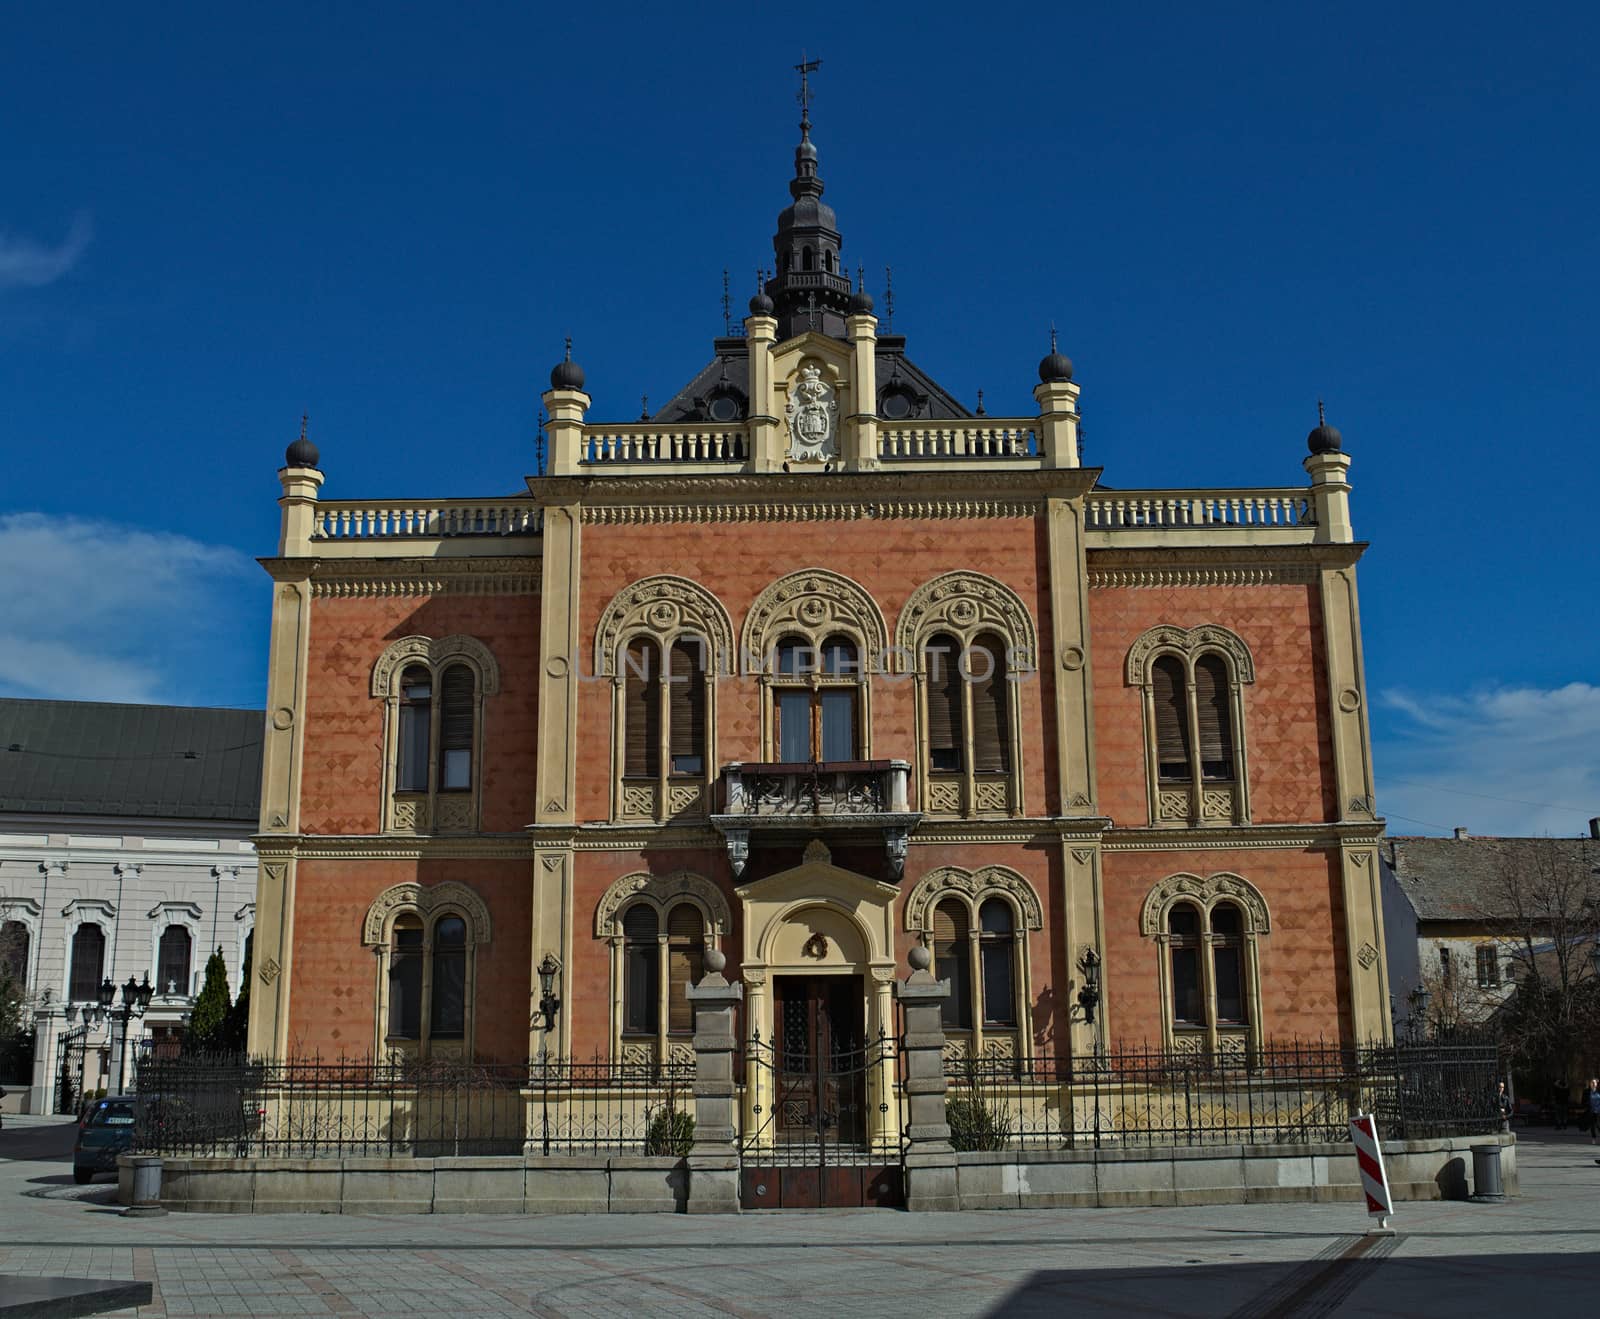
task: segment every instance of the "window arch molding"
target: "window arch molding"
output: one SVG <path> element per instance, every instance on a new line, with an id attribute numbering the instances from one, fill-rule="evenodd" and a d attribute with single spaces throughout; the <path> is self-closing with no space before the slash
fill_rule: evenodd
<path id="1" fill-rule="evenodd" d="M 1242 824 L 1251 822 L 1243 688 L 1255 683 L 1255 664 L 1247 643 L 1236 632 L 1217 624 L 1202 624 L 1190 628 L 1164 623 L 1146 631 L 1131 645 L 1126 662 L 1126 682 L 1141 691 L 1145 734 L 1147 800 L 1151 825 L 1172 827 Z M 1224 782 L 1202 777 L 1195 728 L 1196 664 L 1206 656 L 1220 657 L 1227 675 L 1227 734 L 1231 744 L 1231 780 Z M 1170 656 L 1182 667 L 1186 726 L 1190 731 L 1190 771 L 1186 779 L 1162 779 L 1158 727 L 1156 681 L 1157 661 Z"/>
<path id="2" fill-rule="evenodd" d="M 732 621 L 724 606 L 713 593 L 693 580 L 665 573 L 639 579 L 616 594 L 606 606 L 595 629 L 594 656 L 596 676 L 618 676 L 620 652 L 633 637 L 644 635 L 669 643 L 684 636 L 702 636 L 710 648 L 708 668 L 718 676 L 733 676 L 736 670 Z"/>
<path id="3" fill-rule="evenodd" d="M 603 611 L 596 628 L 593 659 L 596 676 L 611 678 L 613 715 L 612 819 L 661 821 L 706 813 L 716 772 L 717 680 L 737 672 L 731 617 L 715 595 L 695 581 L 666 573 L 639 579 L 616 594 Z M 636 764 L 633 778 L 628 778 L 630 716 L 636 733 L 653 725 L 629 707 L 630 677 L 654 678 L 678 672 L 673 662 L 682 656 L 690 674 L 698 670 L 701 690 L 688 700 L 685 688 L 658 682 L 638 695 L 654 704 L 654 769 Z M 623 656 L 642 642 L 647 646 L 648 674 L 632 674 Z M 690 759 L 678 763 L 674 747 L 681 747 Z M 698 643 L 689 650 L 679 644 Z M 693 733 L 680 726 L 686 720 Z"/>
<path id="4" fill-rule="evenodd" d="M 13 922 L 22 927 L 27 944 L 23 968 L 23 983 L 21 988 L 25 994 L 33 994 L 40 948 L 40 932 L 43 909 L 41 902 L 30 898 L 0 898 L 0 926 Z"/>
<path id="5" fill-rule="evenodd" d="M 491 650 L 477 638 L 458 634 L 437 639 L 413 634 L 390 642 L 373 666 L 369 694 L 384 701 L 384 771 L 381 809 L 382 831 L 403 833 L 476 832 L 480 823 L 485 699 L 500 692 L 500 673 Z M 440 754 L 441 711 L 446 701 L 440 687 L 443 674 L 459 664 L 471 671 L 473 681 L 468 789 L 458 790 L 441 787 Z M 402 790 L 399 785 L 402 732 L 402 703 L 405 674 L 419 668 L 427 671 L 431 686 L 428 694 L 425 789 Z"/>
<path id="6" fill-rule="evenodd" d="M 774 652 L 780 639 L 796 635 L 818 649 L 829 636 L 843 634 L 856 643 L 862 674 L 881 673 L 889 638 L 884 617 L 869 593 L 852 579 L 825 569 L 813 568 L 791 573 L 768 585 L 757 597 L 745 617 L 740 640 L 742 668 L 747 675 L 770 676 L 774 665 Z"/>
<path id="7" fill-rule="evenodd" d="M 1019 695 L 1021 678 L 1037 671 L 1038 644 L 1036 624 L 1021 598 L 1001 581 L 973 570 L 956 570 L 932 579 L 914 590 L 899 614 L 891 658 L 897 671 L 915 675 L 918 760 L 918 796 L 921 810 L 940 814 L 1023 813 L 1022 725 Z M 976 646 L 991 645 L 996 640 L 1004 647 L 1004 720 L 995 720 L 1005 741 L 997 746 L 992 727 L 987 742 L 999 759 L 980 772 L 974 726 L 980 700 L 988 700 L 977 685 L 1001 665 L 989 659 L 990 673 L 981 673 L 970 659 Z M 937 638 L 949 638 L 958 654 L 950 657 L 962 679 L 944 692 L 936 690 L 937 674 L 931 670 L 927 647 Z M 942 736 L 960 768 L 934 769 L 933 745 Z M 933 705 L 943 699 L 941 725 L 945 732 L 936 735 Z"/>
<path id="8" fill-rule="evenodd" d="M 965 969 L 958 978 L 971 1002 L 960 1006 L 948 1019 L 968 1036 L 952 1039 L 950 1047 L 958 1053 L 965 1049 L 973 1056 L 1018 1056 L 1028 1050 L 1027 1023 L 1030 1019 L 1031 983 L 1028 933 L 1043 929 L 1043 911 L 1036 890 L 1022 874 L 1005 867 L 993 866 L 974 871 L 948 866 L 927 873 L 913 887 L 905 903 L 904 926 L 938 956 L 941 950 L 936 941 L 936 912 L 952 900 L 963 910 L 966 947 L 953 950 Z M 1005 1003 L 996 1003 L 988 948 L 992 936 L 986 931 L 982 917 L 985 905 L 998 900 L 1011 915 L 1006 968 L 999 971 L 1001 983 L 1009 977 L 1009 988 L 997 991 Z"/>
<path id="9" fill-rule="evenodd" d="M 492 938 L 489 908 L 477 891 L 456 880 L 427 886 L 408 881 L 383 890 L 368 908 L 363 921 L 362 942 L 375 952 L 374 1056 L 381 1057 L 394 1052 L 426 1059 L 472 1059 L 474 1050 L 476 962 L 478 950 Z M 436 1044 L 432 1039 L 430 1026 L 435 944 L 433 936 L 440 922 L 453 916 L 465 923 L 466 932 L 460 990 L 464 1003 L 461 1033 Z M 422 927 L 422 938 L 418 948 L 422 980 L 419 1034 L 414 1043 L 408 1040 L 393 1046 L 387 1037 L 391 1006 L 391 969 L 393 965 L 396 923 L 406 917 L 414 918 Z"/>
<path id="10" fill-rule="evenodd" d="M 597 939 L 622 937 L 621 917 L 626 908 L 641 900 L 654 907 L 663 922 L 670 908 L 682 901 L 688 901 L 700 909 L 706 928 L 707 947 L 715 946 L 731 927 L 731 912 L 727 899 L 712 881 L 692 871 L 682 870 L 665 875 L 636 872 L 617 878 L 606 890 L 596 908 L 595 935 Z"/>
<path id="11" fill-rule="evenodd" d="M 186 982 L 177 987 L 177 997 L 191 998 L 195 996 L 195 975 L 197 970 L 203 971 L 210 954 L 201 936 L 202 908 L 196 903 L 178 900 L 159 902 L 146 912 L 150 930 L 149 968 L 148 975 L 158 997 L 166 997 L 167 989 L 160 973 L 161 943 L 167 929 L 173 926 L 184 928 L 189 936 L 189 964 Z"/>
<path id="12" fill-rule="evenodd" d="M 852 579 L 826 569 L 810 568 L 781 577 L 761 591 L 745 617 L 740 640 L 742 672 L 757 676 L 762 688 L 760 703 L 764 754 L 769 759 L 781 759 L 778 710 L 781 690 L 805 689 L 815 697 L 822 687 L 847 688 L 855 694 L 848 698 L 853 754 L 844 759 L 871 759 L 872 750 L 871 675 L 883 673 L 888 647 L 888 629 L 881 611 L 869 593 Z M 780 642 L 809 648 L 813 656 L 821 657 L 828 643 L 839 640 L 855 648 L 848 675 L 824 675 L 818 665 L 803 673 L 781 675 L 778 657 Z M 827 756 L 813 746 L 814 759 Z"/>
<path id="13" fill-rule="evenodd" d="M 72 997 L 75 942 L 79 930 L 87 924 L 99 927 L 102 937 L 100 981 L 111 975 L 111 956 L 117 917 L 117 907 L 108 900 L 95 898 L 76 898 L 64 905 L 61 911 L 65 924 L 65 940 L 61 984 L 61 1002 L 68 1003 L 93 1000 Z"/>
<path id="14" fill-rule="evenodd" d="M 1225 1059 L 1238 1057 L 1246 1049 L 1259 1050 L 1265 1038 L 1258 940 L 1271 933 L 1270 910 L 1260 890 L 1236 872 L 1218 872 L 1204 878 L 1191 872 L 1174 874 L 1154 885 L 1141 906 L 1140 935 L 1153 940 L 1157 954 L 1163 1037 L 1170 1049 L 1192 1052 L 1204 1051 Z M 1174 1008 L 1171 919 L 1175 908 L 1187 906 L 1199 913 L 1198 945 L 1202 954 L 1200 970 L 1206 1007 L 1201 1029 L 1179 1029 Z M 1238 1025 L 1219 1023 L 1216 1008 L 1215 960 L 1218 944 L 1237 943 L 1242 961 L 1240 990 L 1245 1007 L 1245 1022 Z M 1241 927 L 1236 937 L 1222 938 L 1213 933 L 1213 916 L 1220 906 L 1239 912 Z"/>

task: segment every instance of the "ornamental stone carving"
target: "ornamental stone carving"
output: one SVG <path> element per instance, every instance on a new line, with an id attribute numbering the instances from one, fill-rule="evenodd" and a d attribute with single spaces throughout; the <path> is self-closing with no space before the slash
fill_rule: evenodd
<path id="1" fill-rule="evenodd" d="M 1234 683 L 1253 683 L 1255 679 L 1253 659 L 1246 643 L 1234 632 L 1217 624 L 1205 624 L 1192 628 L 1163 624 L 1150 629 L 1137 639 L 1127 655 L 1126 680 L 1132 686 L 1144 686 L 1151 682 L 1151 661 L 1160 653 L 1168 652 L 1180 654 L 1190 662 L 1200 653 L 1209 651 L 1220 652 L 1230 663 Z"/>
<path id="2" fill-rule="evenodd" d="M 1033 672 L 1039 659 L 1036 626 L 1024 602 L 1012 589 L 996 579 L 976 571 L 958 570 L 936 577 L 914 590 L 900 613 L 895 632 L 897 661 L 903 672 L 921 652 L 922 644 L 936 632 L 952 632 L 963 646 L 984 632 L 996 632 L 1010 645 L 1009 667 L 1012 672 Z"/>
<path id="3" fill-rule="evenodd" d="M 731 913 L 726 897 L 709 879 L 690 871 L 682 870 L 665 875 L 653 875 L 646 872 L 636 872 L 620 877 L 607 888 L 595 911 L 595 938 L 607 938 L 621 933 L 618 918 L 621 909 L 635 898 L 643 897 L 664 914 L 678 899 L 689 899 L 702 910 L 710 926 L 710 935 L 719 938 L 731 928 Z"/>
<path id="4" fill-rule="evenodd" d="M 805 362 L 792 386 L 786 409 L 786 419 L 790 440 L 788 456 L 792 461 L 823 462 L 835 457 L 838 404 L 835 390 L 823 377 L 816 363 Z"/>
<path id="5" fill-rule="evenodd" d="M 438 884 L 425 886 L 415 882 L 406 882 L 392 886 L 377 897 L 367 911 L 363 931 L 363 943 L 371 947 L 385 942 L 392 917 L 403 911 L 415 911 L 425 918 L 441 910 L 455 910 L 467 920 L 474 944 L 488 943 L 491 936 L 491 921 L 487 904 L 472 888 L 458 881 L 446 881 Z"/>
<path id="6" fill-rule="evenodd" d="M 974 872 L 957 867 L 943 867 L 925 874 L 911 890 L 906 902 L 904 921 L 907 932 L 931 935 L 933 909 L 939 900 L 952 893 L 965 897 L 975 911 L 987 897 L 998 895 L 1009 898 L 1021 916 L 1022 924 L 1031 930 L 1041 930 L 1043 923 L 1041 905 L 1037 894 L 1027 879 L 1015 871 L 1002 866 L 989 866 Z"/>
<path id="7" fill-rule="evenodd" d="M 643 633 L 668 642 L 682 635 L 700 636 L 709 645 L 708 666 L 717 675 L 731 675 L 736 671 L 732 620 L 719 600 L 708 589 L 685 577 L 663 574 L 642 578 L 617 593 L 602 613 L 595 633 L 595 673 L 601 677 L 617 674 L 618 653 L 626 641 Z"/>
<path id="8" fill-rule="evenodd" d="M 869 593 L 850 578 L 824 569 L 814 568 L 790 574 L 769 585 L 757 598 L 746 617 L 741 635 L 741 649 L 746 673 L 770 673 L 777 644 L 784 636 L 797 636 L 817 647 L 829 636 L 842 632 L 856 640 L 863 673 L 879 672 L 887 642 L 887 628 L 881 612 Z"/>
<path id="9" fill-rule="evenodd" d="M 1219 901 L 1232 901 L 1242 909 L 1246 935 L 1270 933 L 1270 918 L 1267 905 L 1260 891 L 1242 877 L 1230 872 L 1218 872 L 1204 879 L 1191 873 L 1179 873 L 1165 879 L 1152 888 L 1143 905 L 1140 924 L 1142 934 L 1148 937 L 1165 933 L 1168 910 L 1179 900 L 1192 900 L 1208 912 Z"/>
<path id="10" fill-rule="evenodd" d="M 373 668 L 370 693 L 374 697 L 388 697 L 396 694 L 398 676 L 407 664 L 413 662 L 425 663 L 437 669 L 452 659 L 460 658 L 469 661 L 477 670 L 482 696 L 494 695 L 499 689 L 498 667 L 489 648 L 472 636 L 458 635 L 435 639 L 417 635 L 401 638 L 390 644 L 379 657 Z"/>

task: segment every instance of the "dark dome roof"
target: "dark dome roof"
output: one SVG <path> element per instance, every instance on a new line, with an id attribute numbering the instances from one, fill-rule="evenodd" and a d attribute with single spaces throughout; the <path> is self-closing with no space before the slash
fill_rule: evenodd
<path id="1" fill-rule="evenodd" d="M 852 314 L 871 314 L 874 309 L 874 301 L 871 295 L 863 289 L 852 294 L 849 301 L 849 309 Z"/>
<path id="2" fill-rule="evenodd" d="M 1310 452 L 1314 454 L 1337 452 L 1342 449 L 1342 436 L 1338 429 L 1323 421 L 1307 435 L 1307 445 Z"/>
<path id="3" fill-rule="evenodd" d="M 556 364 L 550 375 L 552 389 L 582 391 L 585 384 L 585 374 L 580 366 L 568 358 Z"/>
<path id="4" fill-rule="evenodd" d="M 1039 362 L 1038 372 L 1041 382 L 1048 383 L 1066 381 L 1071 381 L 1073 374 L 1073 365 L 1070 359 L 1058 351 L 1053 351 Z"/>
<path id="5" fill-rule="evenodd" d="M 319 451 L 315 444 L 302 434 L 288 446 L 285 455 L 285 466 L 292 467 L 317 468 L 320 458 Z"/>
<path id="6" fill-rule="evenodd" d="M 764 292 L 759 292 L 749 300 L 749 310 L 752 315 L 771 316 L 775 309 L 775 304 L 772 298 Z"/>

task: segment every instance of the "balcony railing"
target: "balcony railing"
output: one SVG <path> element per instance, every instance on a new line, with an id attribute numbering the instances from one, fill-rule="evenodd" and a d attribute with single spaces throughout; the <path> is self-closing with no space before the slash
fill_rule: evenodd
<path id="1" fill-rule="evenodd" d="M 1036 424 L 1025 418 L 974 423 L 965 421 L 937 423 L 880 421 L 878 425 L 878 456 L 880 461 L 956 461 L 973 459 L 1038 458 L 1040 453 Z"/>
<path id="2" fill-rule="evenodd" d="M 742 426 L 666 429 L 646 424 L 586 429 L 581 442 L 580 463 L 585 466 L 638 463 L 703 463 L 741 465 L 748 459 L 748 431 Z"/>
<path id="3" fill-rule="evenodd" d="M 725 836 L 735 874 L 741 874 L 747 859 L 752 833 L 821 834 L 844 831 L 881 832 L 891 870 L 897 878 L 902 873 L 910 832 L 922 818 L 907 805 L 908 762 L 895 760 L 863 761 L 794 763 L 788 762 L 733 763 L 724 766 L 722 813 L 712 816 L 712 822 Z"/>

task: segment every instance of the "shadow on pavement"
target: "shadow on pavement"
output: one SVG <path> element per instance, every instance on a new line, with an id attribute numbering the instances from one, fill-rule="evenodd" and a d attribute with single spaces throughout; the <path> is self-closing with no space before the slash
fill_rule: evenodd
<path id="1" fill-rule="evenodd" d="M 78 1124 L 68 1117 L 58 1123 L 0 1130 L 0 1161 L 70 1162 Z"/>

